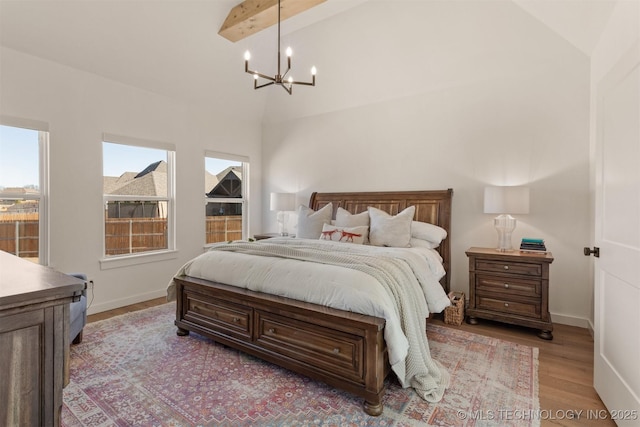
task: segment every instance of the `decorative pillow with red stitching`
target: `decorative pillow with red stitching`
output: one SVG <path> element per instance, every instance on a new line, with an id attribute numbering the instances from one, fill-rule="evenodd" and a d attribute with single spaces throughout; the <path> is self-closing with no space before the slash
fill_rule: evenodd
<path id="1" fill-rule="evenodd" d="M 324 224 L 320 239 L 321 240 L 328 240 L 345 243 L 363 244 L 368 235 L 368 226 L 348 227 L 340 227 L 328 224 Z"/>
<path id="2" fill-rule="evenodd" d="M 367 226 L 367 231 L 370 224 L 369 214 L 367 210 L 358 214 L 352 214 L 348 211 L 342 208 L 343 207 L 338 207 L 335 222 L 331 224 L 340 227 L 352 227 Z M 363 244 L 369 244 L 368 230 Z"/>

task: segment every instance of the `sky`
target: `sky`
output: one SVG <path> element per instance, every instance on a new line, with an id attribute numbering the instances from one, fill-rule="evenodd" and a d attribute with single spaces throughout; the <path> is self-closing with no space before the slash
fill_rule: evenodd
<path id="1" fill-rule="evenodd" d="M 30 185 L 39 186 L 39 169 L 38 162 L 39 156 L 38 131 L 6 126 L 0 126 L 0 187 L 22 187 Z"/>
<path id="2" fill-rule="evenodd" d="M 103 142 L 103 176 L 119 176 L 126 172 L 139 172 L 145 169 L 148 165 L 161 160 L 167 161 L 166 151 L 152 148 L 140 147 Z"/>
<path id="3" fill-rule="evenodd" d="M 38 177 L 39 173 L 38 162 L 38 131 L 7 126 L 0 126 L 0 187 L 20 187 L 32 185 L 39 186 Z M 162 160 L 167 160 L 165 151 L 156 149 L 103 142 L 103 176 L 119 176 L 125 172 L 140 172 L 152 163 Z M 240 165 L 238 161 L 229 161 L 218 159 L 206 158 L 206 170 L 211 173 L 216 174 L 227 167 L 233 165 Z"/>

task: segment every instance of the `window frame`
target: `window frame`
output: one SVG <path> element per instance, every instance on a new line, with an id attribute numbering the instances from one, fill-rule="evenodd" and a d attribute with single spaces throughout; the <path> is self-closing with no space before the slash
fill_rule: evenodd
<path id="1" fill-rule="evenodd" d="M 38 226 L 39 230 L 38 261 L 40 265 L 48 266 L 50 264 L 49 249 L 50 234 L 49 236 L 50 224 L 49 199 L 50 195 L 49 156 L 50 136 L 48 123 L 35 120 L 0 115 L 0 125 L 31 130 L 38 132 L 38 150 L 39 194 L 22 194 L 8 193 L 0 191 L 0 199 L 19 200 L 38 200 Z"/>
<path id="2" fill-rule="evenodd" d="M 241 204 L 242 212 L 242 239 L 245 240 L 249 237 L 249 213 L 250 207 L 249 188 L 250 158 L 246 156 L 208 150 L 205 150 L 203 160 L 204 162 L 203 179 L 206 175 L 206 159 L 210 158 L 223 160 L 240 162 L 242 166 L 241 198 L 215 198 L 204 196 L 204 203 L 205 211 L 208 203 L 228 203 Z M 205 249 L 210 247 L 216 243 L 206 243 L 206 213 L 203 223 L 204 245 Z"/>
<path id="3" fill-rule="evenodd" d="M 101 269 L 106 269 L 134 265 L 151 261 L 160 261 L 177 258 L 176 241 L 176 182 L 175 178 L 176 150 L 175 144 L 166 142 L 143 139 L 107 133 L 103 133 L 102 142 L 103 146 L 102 153 L 103 157 L 102 162 L 104 170 L 104 143 L 117 144 L 136 147 L 164 150 L 167 154 L 167 196 L 150 196 L 106 195 L 102 190 L 102 257 L 100 261 Z M 150 251 L 113 255 L 106 255 L 106 237 L 105 233 L 106 215 L 108 203 L 115 201 L 138 201 L 167 202 L 167 248 Z M 104 178 L 104 171 L 102 176 Z"/>

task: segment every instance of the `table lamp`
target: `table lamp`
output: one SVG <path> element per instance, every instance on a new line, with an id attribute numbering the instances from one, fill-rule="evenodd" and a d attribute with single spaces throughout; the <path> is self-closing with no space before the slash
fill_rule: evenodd
<path id="1" fill-rule="evenodd" d="M 279 234 L 282 236 L 288 236 L 287 227 L 288 218 L 287 217 L 287 211 L 291 211 L 295 210 L 295 193 L 270 193 L 270 211 L 278 211 L 277 218 L 279 229 Z"/>
<path id="2" fill-rule="evenodd" d="M 498 234 L 498 245 L 497 250 L 501 252 L 506 252 L 513 251 L 511 239 L 516 226 L 516 219 L 511 216 L 511 214 L 529 214 L 529 188 L 522 186 L 496 186 L 494 187 L 486 187 L 484 193 L 484 213 L 501 214 L 494 219 L 494 225 Z"/>

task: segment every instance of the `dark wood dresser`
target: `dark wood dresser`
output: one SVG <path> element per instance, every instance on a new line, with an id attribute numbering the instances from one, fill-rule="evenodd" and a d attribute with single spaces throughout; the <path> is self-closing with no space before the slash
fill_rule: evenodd
<path id="1" fill-rule="evenodd" d="M 62 406 L 62 391 L 68 380 L 69 332 L 69 303 L 80 298 L 84 285 L 84 281 L 0 251 L 0 426 L 59 426 Z"/>
<path id="2" fill-rule="evenodd" d="M 467 310 L 468 323 L 477 324 L 476 317 L 539 329 L 538 337 L 551 340 L 553 327 L 548 307 L 549 265 L 555 260 L 550 253 L 529 253 L 517 251 L 509 252 L 500 252 L 493 248 L 482 248 L 472 247 L 466 253 L 469 259 L 469 306 Z"/>

